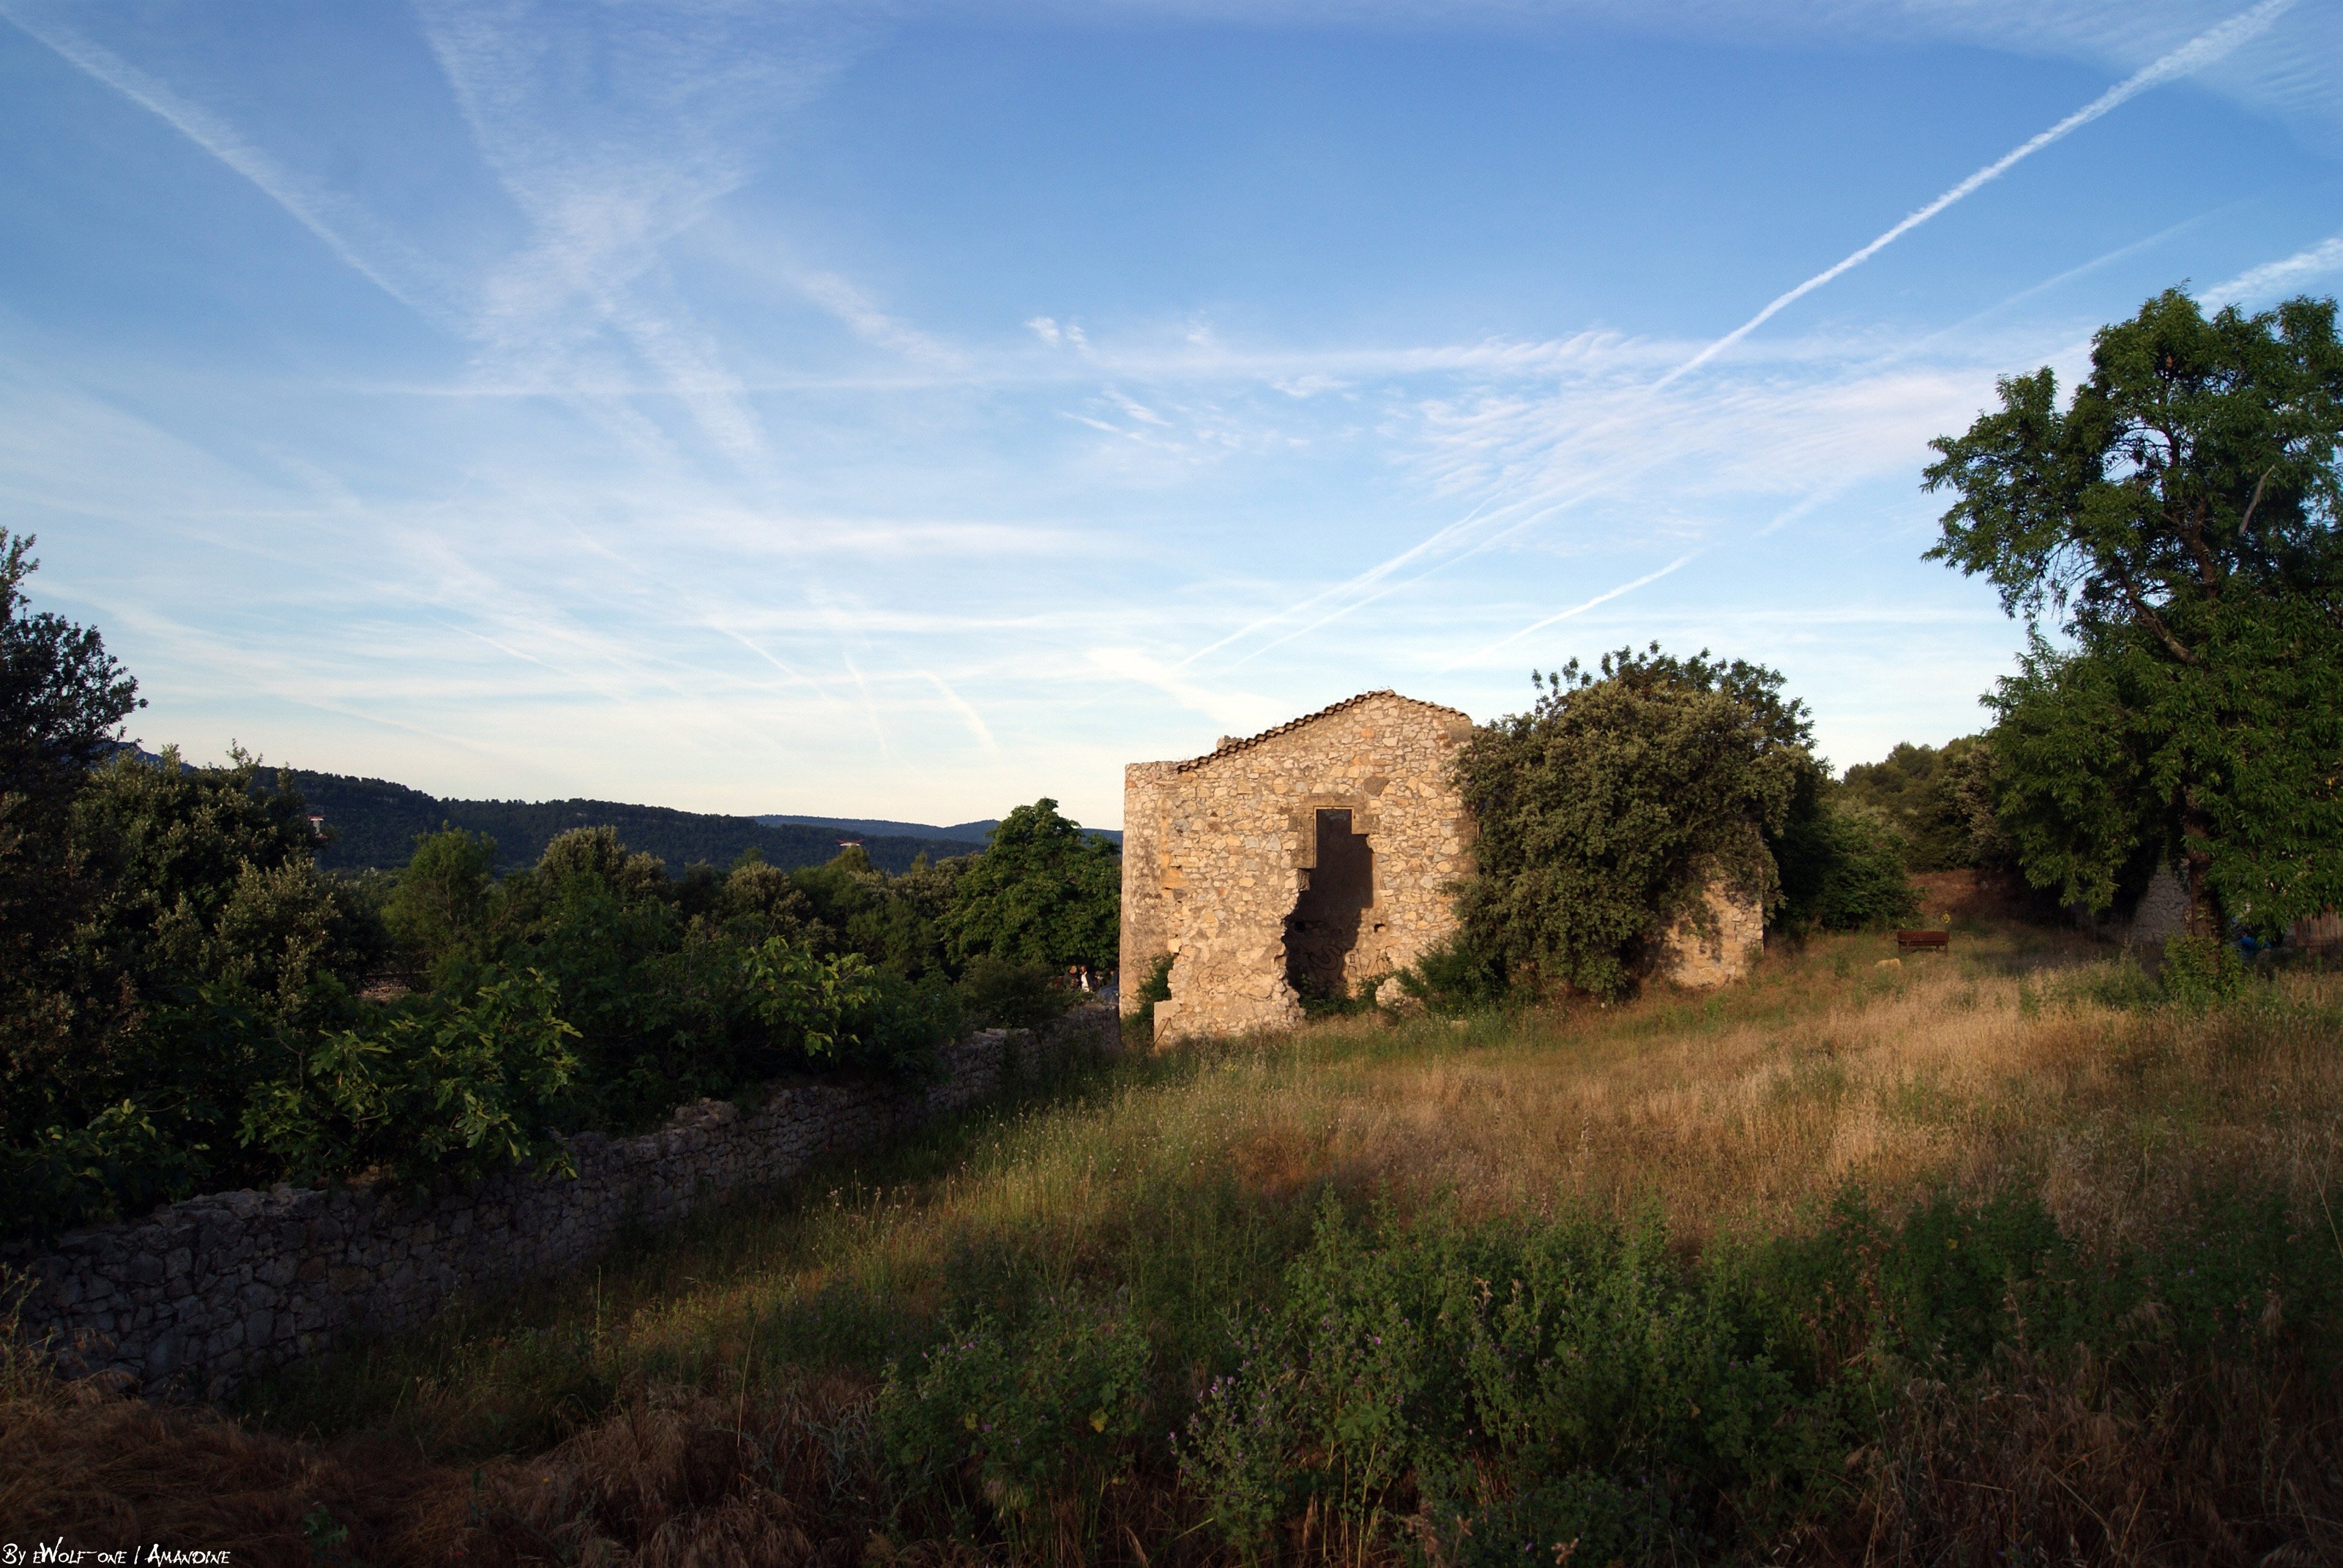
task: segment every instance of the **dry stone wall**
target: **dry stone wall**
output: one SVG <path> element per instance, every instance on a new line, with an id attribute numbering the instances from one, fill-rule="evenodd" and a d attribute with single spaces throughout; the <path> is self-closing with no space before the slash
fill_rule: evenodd
<path id="1" fill-rule="evenodd" d="M 0 1263 L 22 1295 L 20 1331 L 48 1342 L 65 1371 L 122 1373 L 149 1392 L 179 1391 L 217 1399 L 254 1374 L 315 1353 L 352 1334 L 408 1328 L 458 1294 L 484 1292 L 583 1264 L 631 1230 L 669 1226 L 731 1194 L 787 1181 L 825 1152 L 862 1148 L 991 1096 L 1015 1070 L 1071 1050 L 1112 1051 L 1120 1045 L 1120 1019 L 1103 1005 L 1081 1009 L 1037 1040 L 1023 1030 L 982 1030 L 944 1049 L 944 1075 L 920 1087 L 838 1081 L 770 1086 L 751 1109 L 711 1100 L 680 1109 L 659 1132 L 622 1140 L 585 1133 L 566 1141 L 578 1171 L 574 1179 L 507 1173 L 461 1192 L 421 1200 L 390 1185 L 218 1193 L 168 1205 L 144 1220 L 71 1233 L 45 1248 L 18 1243 L 0 1249 Z"/>
<path id="2" fill-rule="evenodd" d="M 1158 1040 L 1288 1027 L 1303 1014 L 1288 973 L 1290 923 L 1319 863 L 1322 837 L 1363 836 L 1372 860 L 1372 893 L 1335 960 L 1347 985 L 1405 966 L 1454 928 L 1447 887 L 1466 871 L 1470 829 L 1449 766 L 1473 726 L 1468 714 L 1382 690 L 1364 694 L 1190 761 L 1139 764 L 1126 769 L 1122 952 L 1123 1007 L 1136 1009 L 1138 985 L 1161 953 L 1172 953 L 1171 999 L 1154 1010 Z"/>

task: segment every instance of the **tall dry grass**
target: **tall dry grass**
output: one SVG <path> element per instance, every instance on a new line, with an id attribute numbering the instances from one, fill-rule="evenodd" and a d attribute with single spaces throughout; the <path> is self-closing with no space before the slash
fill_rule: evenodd
<path id="1" fill-rule="evenodd" d="M 1129 1062 L 621 1252 L 595 1272 L 447 1314 L 424 1334 L 373 1346 L 253 1391 L 242 1422 L 12 1386 L 0 1418 L 0 1500 L 46 1499 L 25 1517 L 103 1528 L 163 1518 L 135 1483 L 141 1468 L 247 1521 L 249 1539 L 315 1543 L 317 1503 L 370 1561 L 811 1562 L 956 1560 L 971 1550 L 932 1538 L 950 1522 L 890 1513 L 868 1402 L 885 1362 L 922 1344 L 940 1315 L 1012 1278 L 1027 1289 L 1118 1287 L 1143 1304 L 1177 1361 L 1234 1302 L 1262 1299 L 1306 1234 L 1317 1193 L 1480 1215 L 1659 1205 L 1684 1242 L 1795 1227 L 1850 1186 L 1889 1206 L 1934 1189 L 2039 1191 L 2069 1233 L 2110 1249 L 2147 1241 L 2214 1190 L 2275 1191 L 2308 1212 L 2343 1169 L 2343 977 L 2297 971 L 2238 1008 L 2193 1016 L 2154 1006 L 2136 965 L 2077 939 L 2012 928 L 1963 931 L 1953 954 L 1890 959 L 1881 938 L 1829 939 L 1771 959 L 1751 983 L 1723 993 L 1464 1020 L 1339 1021 L 1282 1038 Z M 2001 1403 L 1914 1392 L 1895 1442 L 1869 1458 L 1859 1506 L 1795 1548 L 1812 1560 L 1949 1561 L 1932 1542 L 1983 1543 L 2030 1509 L 2073 1512 L 2078 1561 L 2220 1562 L 2206 1517 L 2244 1517 L 2235 1488 L 2294 1487 L 2277 1535 L 2310 1540 L 2322 1508 L 2343 1515 L 2333 1391 L 2273 1372 L 2252 1385 L 2258 1411 L 2209 1451 L 2233 1467 L 2258 1442 L 2266 1462 L 2250 1476 L 2211 1475 L 2205 1412 L 2231 1408 L 2180 1372 L 2160 1414 L 2126 1389 L 2012 1363 Z M 1211 1545 L 1161 1487 L 1111 1503 L 1131 1562 L 1203 1561 Z M 225 1470 L 248 1477 L 244 1489 L 164 1479 Z M 57 1480 L 75 1466 L 117 1478 L 96 1493 Z"/>

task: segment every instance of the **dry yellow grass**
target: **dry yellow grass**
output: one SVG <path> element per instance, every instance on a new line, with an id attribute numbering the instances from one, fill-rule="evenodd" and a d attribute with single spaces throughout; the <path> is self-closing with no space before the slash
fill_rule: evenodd
<path id="1" fill-rule="evenodd" d="M 2143 1238 L 2213 1187 L 2277 1191 L 2315 1214 L 2343 1168 L 2343 975 L 2293 971 L 2243 1006 L 2197 1016 L 2139 1005 L 2146 983 L 2128 961 L 2078 940 L 2007 928 L 1961 932 L 1955 951 L 1883 968 L 1885 938 L 1832 938 L 1771 960 L 1752 983 L 1728 992 L 1499 1019 L 1331 1021 L 1284 1038 L 1127 1062 L 1065 1092 L 985 1115 L 908 1150 L 833 1168 L 815 1189 L 745 1205 L 610 1261 L 598 1274 L 449 1315 L 430 1332 L 263 1391 L 243 1432 L 189 1418 L 184 1431 L 108 1418 L 195 1476 L 245 1453 L 257 1483 L 246 1513 L 270 1541 L 292 1540 L 293 1497 L 344 1496 L 336 1517 L 369 1521 L 377 1560 L 427 1560 L 461 1540 L 476 1561 L 883 1561 L 895 1547 L 820 1534 L 836 1498 L 877 1475 L 866 1401 L 878 1363 L 918 1337 L 973 1271 L 1011 1270 L 1044 1283 L 1121 1279 L 1158 1313 L 1203 1318 L 1275 1275 L 1322 1190 L 1484 1214 L 1544 1212 L 1567 1203 L 1661 1207 L 1684 1240 L 1782 1227 L 1852 1184 L 1886 1205 L 1937 1187 L 2038 1191 L 2072 1235 L 2113 1245 Z M 2058 1439 L 2106 1472 L 2107 1500 L 2197 1463 L 2181 1429 L 2150 1421 L 2113 1448 L 2095 1436 L 2121 1414 L 2087 1392 L 2046 1383 L 2010 1408 L 2060 1410 Z M 51 1519 L 74 1506 L 55 1452 L 63 1407 L 11 1401 L 0 1439 L 0 1497 L 39 1482 Z M 1951 1468 L 2009 1464 L 2018 1439 L 1963 1406 L 1912 1439 L 1909 1451 Z M 1951 1516 L 1903 1482 L 1867 1507 L 1907 1544 Z M 348 1482 L 368 1452 L 413 1456 L 393 1499 Z M 106 1508 L 139 1510 L 135 1462 L 110 1468 Z M 2058 1462 L 2028 1481 L 2050 1499 L 2096 1472 Z M 2283 1432 L 2291 1406 L 2271 1403 L 2262 1427 Z M 2066 1452 L 2037 1433 L 2026 1452 Z M 950 1559 L 932 1543 L 907 1560 Z"/>
<path id="2" fill-rule="evenodd" d="M 1453 1203 L 1468 1213 L 1544 1212 L 1574 1201 L 1624 1208 L 1657 1202 L 1684 1241 L 1778 1227 L 1852 1185 L 1890 1207 L 1931 1187 L 2039 1191 L 2071 1235 L 2117 1244 L 2180 1213 L 2207 1183 L 2276 1191 L 2309 1205 L 2343 1166 L 2343 975 L 2297 971 L 2269 986 L 2259 1004 L 2197 1016 L 2096 1000 L 2145 985 L 2129 960 L 2088 943 L 2017 930 L 1965 933 L 1957 951 L 1879 969 L 1888 939 L 1832 938 L 1771 961 L 1752 985 L 1707 998 L 1654 995 L 1618 1009 L 1578 1008 L 1505 1019 L 1331 1021 L 1283 1038 L 1129 1064 L 1084 1094 L 1006 1111 L 913 1155 L 842 1166 L 815 1195 L 735 1211 L 615 1263 L 594 1279 L 447 1322 L 428 1340 L 384 1349 L 311 1392 L 362 1412 L 395 1404 L 408 1429 L 468 1448 L 568 1430 L 543 1427 L 548 1360 L 598 1386 L 785 1384 L 837 1320 L 867 1332 L 874 1316 L 924 1318 L 944 1299 L 954 1258 L 1004 1252 L 1043 1277 L 1075 1282 L 1111 1253 L 1192 1271 L 1191 1296 L 1239 1289 L 1248 1226 L 1307 1225 L 1303 1194 L 1327 1184 L 1355 1197 Z"/>

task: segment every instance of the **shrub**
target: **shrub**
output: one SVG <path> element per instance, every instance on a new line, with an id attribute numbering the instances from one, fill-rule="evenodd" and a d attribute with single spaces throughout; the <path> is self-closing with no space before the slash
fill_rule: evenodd
<path id="1" fill-rule="evenodd" d="M 955 991 L 964 1017 L 979 1027 L 1039 1029 L 1069 1010 L 1077 998 L 1060 972 L 1048 964 L 988 954 L 970 960 Z"/>
<path id="2" fill-rule="evenodd" d="M 1436 1016 L 1457 1016 L 1491 1008 L 1503 1001 L 1508 994 L 1507 980 L 1501 965 L 1473 945 L 1469 933 L 1459 931 L 1423 951 L 1413 965 L 1399 972 L 1401 989 Z"/>
<path id="3" fill-rule="evenodd" d="M 964 964 L 986 955 L 1061 970 L 1071 964 L 1108 970 L 1117 962 L 1121 872 L 1119 849 L 1111 841 L 1092 837 L 1057 812 L 1055 800 L 1046 799 L 1012 809 L 992 832 L 987 848 L 962 870 L 941 923 L 952 960 Z"/>
<path id="4" fill-rule="evenodd" d="M 382 914 L 391 938 L 429 965 L 462 952 L 477 952 L 487 926 L 498 847 L 493 839 L 450 828 L 419 839 L 407 867 L 398 872 Z"/>
<path id="5" fill-rule="evenodd" d="M 1529 972 L 1542 983 L 1613 997 L 1631 988 L 1655 960 L 1671 928 L 1704 910 L 1704 890 L 1722 877 L 1769 910 L 1779 901 L 1775 866 L 1764 835 L 1781 829 L 1801 779 L 1812 773 L 1809 724 L 1800 703 L 1782 699 L 1778 673 L 1743 662 L 1668 657 L 1654 644 L 1643 655 L 1625 648 L 1603 658 L 1599 677 L 1573 664 L 1546 680 L 1532 710 L 1481 728 L 1456 763 L 1463 796 L 1477 824 L 1476 872 L 1463 887 L 1458 913 L 1472 946 L 1507 973 Z"/>
<path id="6" fill-rule="evenodd" d="M 1907 879 L 1908 846 L 1903 835 L 1884 814 L 1859 802 L 1825 791 L 1811 809 L 1792 818 L 1775 843 L 1784 892 L 1780 921 L 1790 928 L 1850 930 L 1886 928 L 1911 919 L 1918 908 L 1918 897 Z"/>
<path id="7" fill-rule="evenodd" d="M 1329 1202 L 1311 1248 L 1292 1264 L 1274 1325 L 1248 1349 L 1237 1372 L 1210 1386 L 1180 1440 L 1183 1472 L 1232 1541 L 1247 1545 L 1270 1519 L 1312 1507 L 1366 1535 L 1404 1513 L 1425 1522 L 1449 1561 L 1516 1561 L 1526 1540 L 1541 1556 L 1571 1538 L 1594 1554 L 1642 1556 L 1690 1546 L 1728 1493 L 1767 1513 L 1806 1509 L 1845 1446 L 1845 1413 L 1812 1363 L 1783 1365 L 1767 1342 L 1778 1326 L 1757 1271 L 1700 1271 L 1678 1261 L 1655 1221 L 1622 1224 L 1579 1216 L 1546 1227 L 1470 1226 L 1442 1219 L 1403 1229 L 1387 1218 L 1362 1229 Z"/>
<path id="8" fill-rule="evenodd" d="M 1132 1468 L 1151 1403 L 1149 1342 L 1121 1299 L 1100 1302 L 1072 1293 L 1040 1301 L 1011 1330 L 985 1312 L 956 1326 L 912 1368 L 890 1364 L 876 1411 L 889 1461 L 908 1490 L 942 1494 L 957 1514 L 991 1519 L 1023 1558 L 1036 1557 L 1057 1505 L 1071 1502 L 1079 1513 L 1072 1533 L 1086 1545 L 1105 1485 Z"/>
<path id="9" fill-rule="evenodd" d="M 2232 1000 L 2243 990 L 2247 975 L 2237 946 L 2206 935 L 2177 935 L 2165 940 L 2158 977 L 2165 996 L 2174 1004 L 2187 1010 L 2201 1010 Z"/>
<path id="10" fill-rule="evenodd" d="M 538 973 L 497 968 L 468 974 L 460 981 L 385 1011 L 366 1030 L 342 1030 L 316 1041 L 287 1044 L 289 1071 L 256 1093 L 242 1118 L 243 1141 L 268 1151 L 296 1180 L 351 1176 L 379 1169 L 415 1185 L 478 1178 L 509 1166 L 568 1166 L 552 1131 L 557 1111 L 577 1070 L 573 1029 L 556 1014 L 554 988 Z"/>
<path id="11" fill-rule="evenodd" d="M 1140 1005 L 1133 1015 L 1151 1038 L 1155 1010 L 1158 1003 L 1171 1000 L 1171 975 L 1176 960 L 1172 953 L 1158 955 L 1151 966 L 1148 974 L 1140 983 L 1136 995 Z"/>

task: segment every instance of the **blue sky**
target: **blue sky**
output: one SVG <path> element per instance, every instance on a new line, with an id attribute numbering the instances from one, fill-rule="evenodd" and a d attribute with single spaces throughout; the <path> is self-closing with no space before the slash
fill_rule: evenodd
<path id="1" fill-rule="evenodd" d="M 40 535 L 39 601 L 99 626 L 152 699 L 133 728 L 150 743 L 392 778 L 447 795 L 613 798 L 703 809 L 968 819 L 1048 793 L 1095 825 L 1119 821 L 1121 773 L 1383 685 L 1488 716 L 1526 705 L 1529 670 L 1653 639 L 1776 665 L 1840 765 L 1967 731 L 2020 638 L 1986 588 L 1922 560 L 1942 504 L 1916 487 L 1929 437 L 1966 427 L 2003 373 L 2083 364 L 2089 332 L 2171 283 L 2255 306 L 2343 280 L 2343 0 L 1755 4 L 1193 3 L 894 5 L 0 0 L 0 523 Z M 1889 245 L 1755 318 L 1919 213 Z"/>

